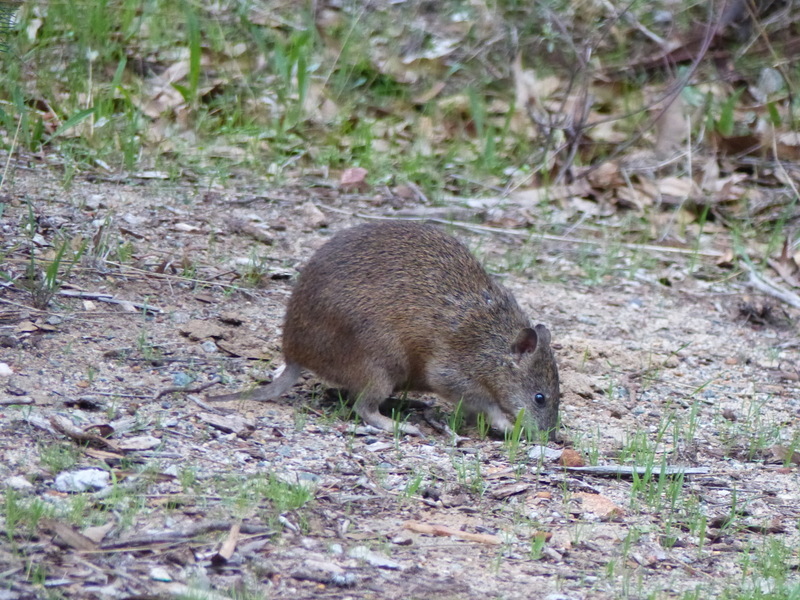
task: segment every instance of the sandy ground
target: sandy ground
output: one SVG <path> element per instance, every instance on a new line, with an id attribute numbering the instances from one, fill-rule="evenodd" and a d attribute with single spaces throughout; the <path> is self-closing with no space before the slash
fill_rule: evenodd
<path id="1" fill-rule="evenodd" d="M 280 322 L 297 268 L 335 231 L 360 221 L 355 212 L 381 217 L 416 211 L 413 205 L 313 188 L 200 190 L 166 182 L 75 182 L 67 191 L 48 174 L 20 172 L 3 197 L 2 235 L 3 269 L 18 279 L 0 292 L 0 361 L 8 367 L 0 382 L 0 478 L 22 504 L 38 500 L 53 511 L 53 519 L 0 538 L 0 598 L 39 598 L 45 586 L 54 597 L 121 598 L 139 594 L 173 595 L 199 587 L 229 598 L 237 588 L 265 598 L 673 598 L 695 588 L 708 592 L 776 584 L 754 579 L 752 566 L 776 541 L 788 548 L 788 578 L 796 577 L 800 486 L 795 459 L 800 407 L 796 313 L 754 294 L 709 260 L 690 276 L 690 256 L 651 252 L 648 267 L 623 269 L 636 253 L 619 255 L 619 269 L 588 286 L 585 263 L 602 257 L 565 244 L 453 229 L 495 271 L 511 255 L 533 256 L 530 268 L 497 273 L 535 320 L 551 328 L 562 375 L 562 442 L 552 448 L 574 447 L 586 461 L 606 465 L 653 463 L 709 469 L 673 485 L 636 486 L 629 478 L 569 473 L 554 462 L 539 463 L 501 440 L 481 439 L 475 430 L 457 447 L 411 412 L 428 437 L 399 439 L 359 428 L 341 416 L 312 375 L 279 402 L 205 404 L 204 394 L 235 391 L 269 375 L 280 362 Z M 46 310 L 37 310 L 21 283 L 32 250 L 45 257 L 63 240 L 88 248 Z M 78 448 L 70 471 L 98 466 L 117 477 L 113 487 L 82 493 L 58 490 L 52 449 Z M 308 487 L 312 499 L 302 508 L 276 514 L 273 502 L 260 498 L 237 501 L 236 490 L 267 476 Z M 65 435 L 64 424 L 108 439 L 110 444 Z M 175 385 L 197 388 L 218 378 L 223 382 L 200 392 L 162 393 Z M 220 543 L 233 539 L 236 552 L 220 559 Z M 82 532 L 90 540 L 85 548 L 67 532 Z M 79 496 L 90 519 L 76 517 Z M 9 532 L 8 491 L 2 519 Z M 450 527 L 432 536 L 424 526 Z M 125 501 L 108 499 L 114 486 Z M 83 528 L 106 525 L 101 535 Z"/>

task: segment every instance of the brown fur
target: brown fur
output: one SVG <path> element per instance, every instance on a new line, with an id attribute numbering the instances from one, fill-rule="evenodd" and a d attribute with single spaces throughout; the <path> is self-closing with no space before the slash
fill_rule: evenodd
<path id="1" fill-rule="evenodd" d="M 455 404 L 461 401 L 470 414 L 484 413 L 492 426 L 503 431 L 512 427 L 520 410 L 525 409 L 526 423 L 555 436 L 559 402 L 558 370 L 550 346 L 550 333 L 542 324 L 533 328 L 510 292 L 491 278 L 463 244 L 433 226 L 401 221 L 364 224 L 340 232 L 316 252 L 302 271 L 287 307 L 283 336 L 283 351 L 287 368 L 280 378 L 257 395 L 259 399 L 274 398 L 287 390 L 305 367 L 332 384 L 348 390 L 357 398 L 356 411 L 366 422 L 389 431 L 395 424 L 377 411 L 380 403 L 395 391 L 432 392 Z M 405 424 L 400 427 L 408 433 L 419 434 L 415 427 Z"/>

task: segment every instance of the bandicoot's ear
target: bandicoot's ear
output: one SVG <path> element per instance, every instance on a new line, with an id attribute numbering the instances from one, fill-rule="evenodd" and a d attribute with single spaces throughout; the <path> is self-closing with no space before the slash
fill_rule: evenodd
<path id="1" fill-rule="evenodd" d="M 547 348 L 550 343 L 550 332 L 544 325 L 540 324 L 533 328 L 523 328 L 519 333 L 512 346 L 512 352 L 518 354 L 522 354 L 530 352 L 535 352 L 538 347 Z"/>
<path id="2" fill-rule="evenodd" d="M 551 338 L 549 330 L 542 324 L 537 324 L 534 329 L 536 331 L 539 342 L 539 346 L 543 349 L 550 347 Z"/>
<path id="3" fill-rule="evenodd" d="M 537 332 L 529 327 L 521 329 L 512 345 L 512 352 L 516 354 L 522 354 L 535 351 L 538 343 L 538 339 Z"/>

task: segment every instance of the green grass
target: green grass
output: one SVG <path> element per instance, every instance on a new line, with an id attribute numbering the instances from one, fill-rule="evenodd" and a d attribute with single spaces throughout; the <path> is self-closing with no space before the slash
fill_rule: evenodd
<path id="1" fill-rule="evenodd" d="M 447 69 L 384 62 L 379 57 L 401 51 L 412 32 L 402 25 L 412 19 L 417 7 L 365 8 L 355 4 L 337 13 L 330 24 L 318 28 L 305 5 L 262 8 L 256 3 L 222 2 L 213 10 L 195 2 L 152 1 L 143 6 L 132 0 L 105 0 L 88 4 L 58 3 L 41 8 L 42 19 L 26 6 L 19 12 L 20 29 L 40 22 L 33 39 L 18 33 L 0 90 L 12 100 L 0 114 L 5 130 L 12 131 L 20 120 L 22 146 L 33 151 L 56 145 L 69 164 L 68 173 L 94 168 L 98 160 L 123 168 L 162 167 L 164 159 L 211 174 L 231 161 L 277 177 L 289 168 L 365 166 L 378 184 L 397 177 L 417 182 L 434 198 L 445 189 L 448 173 L 470 171 L 473 180 L 506 180 L 506 171 L 530 163 L 540 141 L 511 125 L 515 107 L 494 72 L 466 59 L 481 49 L 481 39 L 469 37 Z M 184 60 L 183 74 L 162 92 L 176 91 L 183 103 L 172 102 L 162 113 L 169 130 L 164 138 L 154 139 L 149 130 L 154 119 L 148 70 L 162 71 Z M 410 99 L 433 84 L 453 79 L 464 91 L 414 107 Z M 215 141 L 220 138 L 243 151 L 233 161 L 216 158 Z M 471 5 L 443 5 L 443 13 L 471 13 L 480 18 Z M 489 54 L 503 67 L 507 49 L 498 44 Z M 45 98 L 49 109 L 30 109 L 30 97 Z M 40 74 L 32 83 L 23 74 L 33 67 Z M 438 127 L 426 134 L 424 130 L 443 122 L 449 123 L 446 135 Z M 288 26 L 271 27 L 270 18 Z M 513 15 L 519 9 L 499 6 Z M 425 43 L 414 51 L 424 55 Z M 428 134 L 428 143 L 417 143 Z"/>
<path id="2" fill-rule="evenodd" d="M 304 518 L 301 509 L 314 499 L 313 486 L 301 483 L 290 483 L 273 474 L 244 478 L 234 475 L 204 481 L 205 493 L 212 493 L 222 496 L 233 512 L 241 518 L 248 517 L 257 514 L 266 522 L 281 529 L 279 518 L 285 513 L 291 513 L 302 523 Z"/>
<path id="3" fill-rule="evenodd" d="M 719 440 L 731 455 L 742 455 L 747 460 L 755 461 L 763 459 L 769 446 L 780 444 L 791 445 L 796 439 L 796 432 L 784 423 L 772 420 L 767 416 L 769 412 L 764 409 L 774 403 L 774 399 L 770 397 L 746 399 L 742 404 L 743 416 L 735 421 L 730 421 L 720 416 L 716 421 Z"/>
<path id="4" fill-rule="evenodd" d="M 470 491 L 480 498 L 486 490 L 487 485 L 483 478 L 481 466 L 481 459 L 479 455 L 471 456 L 464 454 L 454 453 L 451 457 L 451 462 L 455 475 L 457 483 Z"/>
<path id="5" fill-rule="evenodd" d="M 9 486 L 5 491 L 0 508 L 0 512 L 4 525 L 4 534 L 8 543 L 15 547 L 19 539 L 29 539 L 36 533 L 39 522 L 42 518 L 52 515 L 52 507 L 48 507 L 43 501 L 37 498 L 26 498 Z"/>
<path id="6" fill-rule="evenodd" d="M 426 14 L 419 2 L 367 5 L 351 2 L 312 13 L 310 5 L 226 0 L 211 5 L 190 1 L 103 0 L 88 3 L 23 4 L 4 61 L 4 76 L 0 85 L 0 127 L 9 138 L 19 125 L 19 145 L 26 150 L 56 152 L 62 161 L 64 181 L 104 165 L 123 170 L 162 169 L 178 180 L 188 170 L 222 182 L 242 168 L 278 183 L 324 168 L 367 167 L 373 185 L 415 182 L 434 203 L 444 195 L 473 195 L 510 185 L 519 174 L 538 175 L 544 183 L 554 174 L 552 157 L 584 166 L 613 152 L 615 143 L 583 137 L 577 153 L 570 154 L 562 118 L 573 109 L 548 108 L 554 121 L 530 119 L 516 101 L 512 58 L 518 53 L 537 78 L 558 77 L 575 99 L 585 92 L 595 100 L 591 121 L 622 113 L 613 128 L 629 137 L 653 129 L 643 103 L 654 77 L 646 72 L 629 72 L 611 84 L 592 79 L 600 68 L 629 62 L 632 38 L 621 33 L 632 19 L 654 27 L 655 9 L 640 1 L 625 7 L 625 16 L 613 19 L 608 6 L 577 7 L 562 0 L 532 3 L 506 1 L 480 6 L 458 1 L 438 6 L 434 24 L 448 23 L 447 33 L 419 27 L 420 14 Z M 685 101 L 703 113 L 695 132 L 737 133 L 743 89 L 711 90 L 700 75 L 683 91 Z M 612 246 L 598 253 L 587 248 L 580 260 L 588 283 L 601 283 L 614 271 L 638 268 L 639 259 Z M 769 104 L 772 124 L 793 123 L 780 97 Z M 685 5 L 672 11 L 676 23 L 692 23 L 698 11 Z M 624 222 L 617 224 L 624 233 L 647 232 L 646 222 L 634 230 Z M 531 259 L 523 255 L 508 260 L 526 270 Z M 797 73 L 787 71 L 786 89 L 793 89 Z M 551 213 L 558 203 L 543 202 L 540 213 Z M 158 74 L 172 74 L 170 81 L 157 81 Z M 699 217 L 701 234 L 709 211 Z M 749 64 L 749 72 L 758 73 L 761 65 Z"/>
<path id="7" fill-rule="evenodd" d="M 42 465 L 48 469 L 50 473 L 54 476 L 64 471 L 68 471 L 77 465 L 81 455 L 81 451 L 74 444 L 54 442 L 53 443 L 43 444 L 39 446 L 39 454 Z"/>

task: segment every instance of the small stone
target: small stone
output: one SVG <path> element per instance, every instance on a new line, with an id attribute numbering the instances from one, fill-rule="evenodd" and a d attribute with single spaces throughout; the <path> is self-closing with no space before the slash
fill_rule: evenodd
<path id="1" fill-rule="evenodd" d="M 348 553 L 349 557 L 362 560 L 371 566 L 393 570 L 405 570 L 405 567 L 399 563 L 371 550 L 365 546 L 358 546 L 351 549 Z"/>
<path id="2" fill-rule="evenodd" d="M 325 214 L 315 205 L 310 201 L 303 204 L 301 207 L 302 216 L 305 222 L 306 227 L 313 229 L 318 229 L 328 227 L 328 220 Z"/>
<path id="3" fill-rule="evenodd" d="M 6 363 L 4 363 L 0 362 L 0 377 L 9 377 L 13 375 L 13 371 L 10 366 Z"/>
<path id="4" fill-rule="evenodd" d="M 343 553 L 343 548 L 341 544 L 337 543 L 334 543 L 329 546 L 329 550 L 331 554 L 338 555 L 342 555 Z"/>
<path id="5" fill-rule="evenodd" d="M 584 398 L 591 399 L 593 396 L 593 382 L 591 377 L 585 374 L 577 372 L 566 372 L 561 377 L 562 381 L 561 385 L 562 389 L 568 390 Z"/>
<path id="6" fill-rule="evenodd" d="M 237 313 L 230 311 L 220 314 L 219 319 L 222 322 L 230 325 L 237 326 L 241 325 L 244 321 L 243 317 Z"/>
<path id="7" fill-rule="evenodd" d="M 177 372 L 179 373 L 174 373 L 172 377 L 174 386 L 183 387 L 187 386 L 194 381 L 193 377 L 183 372 Z"/>
<path id="8" fill-rule="evenodd" d="M 11 476 L 4 481 L 6 487 L 20 491 L 30 490 L 34 488 L 33 484 L 28 481 L 25 477 L 21 476 Z"/>
<path id="9" fill-rule="evenodd" d="M 340 178 L 340 185 L 342 190 L 347 192 L 352 191 L 358 191 L 363 192 L 367 190 L 369 186 L 366 181 L 368 171 L 362 167 L 352 167 L 344 170 Z"/>
<path id="10" fill-rule="evenodd" d="M 18 344 L 18 340 L 14 337 L 10 335 L 0 335 L 0 347 L 7 348 L 16 348 Z"/>
<path id="11" fill-rule="evenodd" d="M 108 487 L 110 480 L 110 476 L 109 472 L 98 469 L 83 469 L 83 470 L 68 472 L 63 472 L 58 475 L 55 480 L 55 488 L 61 492 L 76 492 L 97 491 Z"/>
<path id="12" fill-rule="evenodd" d="M 104 196 L 100 194 L 93 194 L 84 200 L 84 205 L 86 209 L 94 211 L 100 208 L 105 208 L 106 206 L 103 202 Z"/>
<path id="13" fill-rule="evenodd" d="M 314 484 L 318 483 L 322 478 L 318 475 L 310 472 L 299 471 L 297 474 L 297 479 L 299 484 L 307 484 L 309 483 Z"/>
<path id="14" fill-rule="evenodd" d="M 391 543 L 402 546 L 408 546 L 413 545 L 413 538 L 408 534 L 405 533 L 400 535 L 395 536 L 391 539 Z"/>
<path id="15" fill-rule="evenodd" d="M 564 449 L 559 460 L 559 464 L 563 466 L 572 467 L 581 467 L 585 466 L 585 462 L 581 456 L 578 452 L 572 449 Z"/>
<path id="16" fill-rule="evenodd" d="M 356 573 L 351 573 L 347 572 L 349 573 L 335 574 L 331 577 L 330 582 L 334 585 L 341 587 L 353 587 L 357 584 L 358 580 Z"/>
<path id="17" fill-rule="evenodd" d="M 209 354 L 218 352 L 218 347 L 213 341 L 207 340 L 201 344 L 201 348 L 202 348 L 204 352 L 209 353 Z"/>
<path id="18" fill-rule="evenodd" d="M 193 341 L 197 341 L 204 340 L 208 338 L 220 339 L 225 337 L 225 329 L 218 324 L 212 321 L 195 319 L 185 324 L 180 328 L 180 333 Z"/>
<path id="19" fill-rule="evenodd" d="M 534 445 L 528 451 L 528 455 L 532 460 L 554 461 L 558 460 L 564 451 L 560 449 L 553 449 L 546 446 Z"/>
<path id="20" fill-rule="evenodd" d="M 167 570 L 161 567 L 153 567 L 150 571 L 149 575 L 151 579 L 155 581 L 169 582 L 173 581 Z"/>

